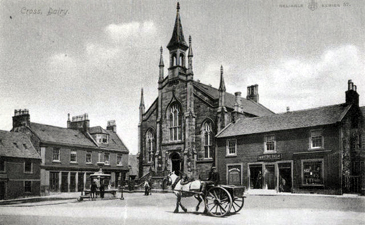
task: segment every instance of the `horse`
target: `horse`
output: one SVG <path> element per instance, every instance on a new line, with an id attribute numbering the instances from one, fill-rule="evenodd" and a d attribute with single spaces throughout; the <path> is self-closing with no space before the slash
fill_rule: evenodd
<path id="1" fill-rule="evenodd" d="M 196 211 L 200 210 L 199 209 L 199 206 L 204 199 L 205 195 L 205 193 L 201 191 L 202 185 L 202 181 L 198 180 L 195 180 L 187 183 L 183 182 L 182 181 L 179 176 L 178 176 L 173 172 L 171 172 L 163 181 L 164 184 L 171 187 L 174 193 L 177 197 L 176 207 L 174 211 L 174 213 L 178 213 L 179 211 L 179 205 L 185 213 L 187 210 L 181 203 L 181 198 L 184 197 L 190 197 L 194 196 L 198 201 L 198 203 L 196 207 Z"/>

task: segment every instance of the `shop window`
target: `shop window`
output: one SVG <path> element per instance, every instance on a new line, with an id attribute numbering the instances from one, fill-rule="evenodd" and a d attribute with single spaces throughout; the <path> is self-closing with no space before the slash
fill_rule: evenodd
<path id="1" fill-rule="evenodd" d="M 87 152 L 86 155 L 86 162 L 87 164 L 91 164 L 92 162 L 92 152 Z"/>
<path id="2" fill-rule="evenodd" d="M 31 193 L 32 191 L 32 187 L 31 189 L 32 185 L 32 182 L 30 181 L 24 181 L 24 192 L 27 193 Z"/>
<path id="3" fill-rule="evenodd" d="M 322 130 L 314 130 L 316 131 L 311 131 L 310 144 L 310 148 L 312 149 L 316 149 L 323 148 L 324 139 L 323 137 Z"/>
<path id="4" fill-rule="evenodd" d="M 99 152 L 98 155 L 98 162 L 102 162 L 102 152 Z"/>
<path id="5" fill-rule="evenodd" d="M 60 148 L 54 148 L 53 151 L 53 161 L 60 161 Z"/>
<path id="6" fill-rule="evenodd" d="M 59 189 L 59 172 L 50 172 L 50 191 L 58 191 Z"/>
<path id="7" fill-rule="evenodd" d="M 226 154 L 228 156 L 236 156 L 237 154 L 237 140 L 235 139 L 229 139 L 231 140 L 227 140 L 227 144 L 226 149 L 227 147 Z"/>
<path id="8" fill-rule="evenodd" d="M 265 136 L 265 144 L 264 142 L 265 148 L 265 152 L 270 152 L 268 153 L 275 152 L 276 152 L 276 146 L 275 135 L 269 135 Z"/>
<path id="9" fill-rule="evenodd" d="M 70 154 L 70 162 L 72 163 L 76 163 L 77 161 L 77 152 L 75 151 L 71 151 Z"/>
<path id="10" fill-rule="evenodd" d="M 24 173 L 32 173 L 32 163 L 29 161 L 25 161 L 24 166 Z"/>
<path id="11" fill-rule="evenodd" d="M 122 154 L 117 154 L 117 164 L 118 166 L 122 166 Z"/>
<path id="12" fill-rule="evenodd" d="M 105 153 L 104 155 L 104 159 L 105 165 L 110 165 L 110 154 L 109 153 Z"/>
<path id="13" fill-rule="evenodd" d="M 302 163 L 302 184 L 305 185 L 322 185 L 324 184 L 323 179 L 323 160 L 319 159 L 317 160 L 303 160 Z"/>

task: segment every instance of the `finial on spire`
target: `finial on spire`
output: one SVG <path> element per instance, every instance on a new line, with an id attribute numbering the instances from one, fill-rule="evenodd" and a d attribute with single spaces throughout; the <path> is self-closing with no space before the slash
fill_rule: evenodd
<path id="1" fill-rule="evenodd" d="M 160 50 L 160 61 L 159 66 L 162 67 L 164 66 L 163 57 L 163 49 L 161 45 Z M 160 80 L 161 78 L 161 73 L 160 75 Z M 162 75 L 163 77 L 163 74 Z"/>
<path id="2" fill-rule="evenodd" d="M 144 108 L 144 101 L 143 92 L 143 88 L 141 88 L 141 99 L 140 106 L 143 106 Z"/>
<path id="3" fill-rule="evenodd" d="M 191 35 L 189 35 L 189 44 L 191 44 Z"/>
<path id="4" fill-rule="evenodd" d="M 163 52 L 163 49 L 161 45 L 160 50 L 161 56 Z"/>
<path id="5" fill-rule="evenodd" d="M 221 75 L 223 75 L 223 66 L 221 65 L 220 71 L 221 69 Z"/>
<path id="6" fill-rule="evenodd" d="M 179 2 L 177 2 L 177 12 L 179 12 L 180 6 Z"/>

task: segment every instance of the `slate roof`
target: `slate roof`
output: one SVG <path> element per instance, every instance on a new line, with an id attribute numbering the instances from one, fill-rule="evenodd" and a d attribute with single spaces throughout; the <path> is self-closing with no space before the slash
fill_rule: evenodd
<path id="1" fill-rule="evenodd" d="M 250 114 L 257 116 L 266 116 L 274 114 L 272 111 L 260 104 L 253 101 L 242 98 L 242 101 L 243 111 Z M 219 99 L 219 93 L 218 89 L 208 85 L 194 81 L 193 85 L 200 90 L 206 93 L 206 94 L 214 99 Z M 235 96 L 231 94 L 226 92 L 225 98 L 225 106 L 230 108 L 234 108 L 235 100 Z"/>
<path id="2" fill-rule="evenodd" d="M 294 129 L 299 128 L 312 127 L 316 126 L 334 124 L 342 120 L 351 107 L 353 105 L 341 104 L 337 104 L 339 105 L 334 105 L 310 109 L 290 112 L 279 114 L 275 114 L 270 116 L 250 118 L 243 118 L 239 120 L 234 124 L 231 124 L 225 129 L 220 133 L 216 136 L 219 138 L 260 133 L 270 132 L 274 131 Z"/>
<path id="3" fill-rule="evenodd" d="M 49 143 L 62 144 L 80 146 L 92 147 L 96 147 L 96 146 L 93 141 L 86 137 L 82 132 L 78 130 L 70 129 L 59 127 L 48 125 L 41 124 L 37 123 L 30 123 L 31 130 L 40 138 L 42 142 L 47 142 Z"/>
<path id="4" fill-rule="evenodd" d="M 97 127 L 90 127 L 89 129 L 89 133 L 92 134 L 107 134 L 106 130 L 104 129 L 100 126 L 95 126 Z"/>
<path id="5" fill-rule="evenodd" d="M 39 155 L 34 147 L 30 141 L 29 137 L 25 134 L 23 133 L 4 131 L 0 130 L 0 156 L 14 157 L 21 158 L 41 159 L 40 155 Z"/>

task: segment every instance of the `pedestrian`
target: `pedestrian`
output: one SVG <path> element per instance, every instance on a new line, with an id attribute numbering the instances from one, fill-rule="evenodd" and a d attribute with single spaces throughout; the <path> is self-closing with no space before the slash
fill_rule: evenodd
<path id="1" fill-rule="evenodd" d="M 149 188 L 150 186 L 147 180 L 145 180 L 144 185 L 145 191 L 144 195 L 148 196 L 149 194 Z"/>
<path id="2" fill-rule="evenodd" d="M 96 197 L 96 192 L 97 186 L 95 182 L 93 180 L 92 182 L 90 190 L 91 188 L 91 200 L 94 201 Z"/>
<path id="3" fill-rule="evenodd" d="M 104 181 L 101 181 L 100 184 L 100 189 L 99 187 L 100 193 L 100 197 L 103 198 L 104 198 L 104 192 L 105 188 L 104 185 Z"/>
<path id="4" fill-rule="evenodd" d="M 256 187 L 257 189 L 261 189 L 262 187 L 262 173 L 260 170 L 259 172 L 256 179 Z"/>

